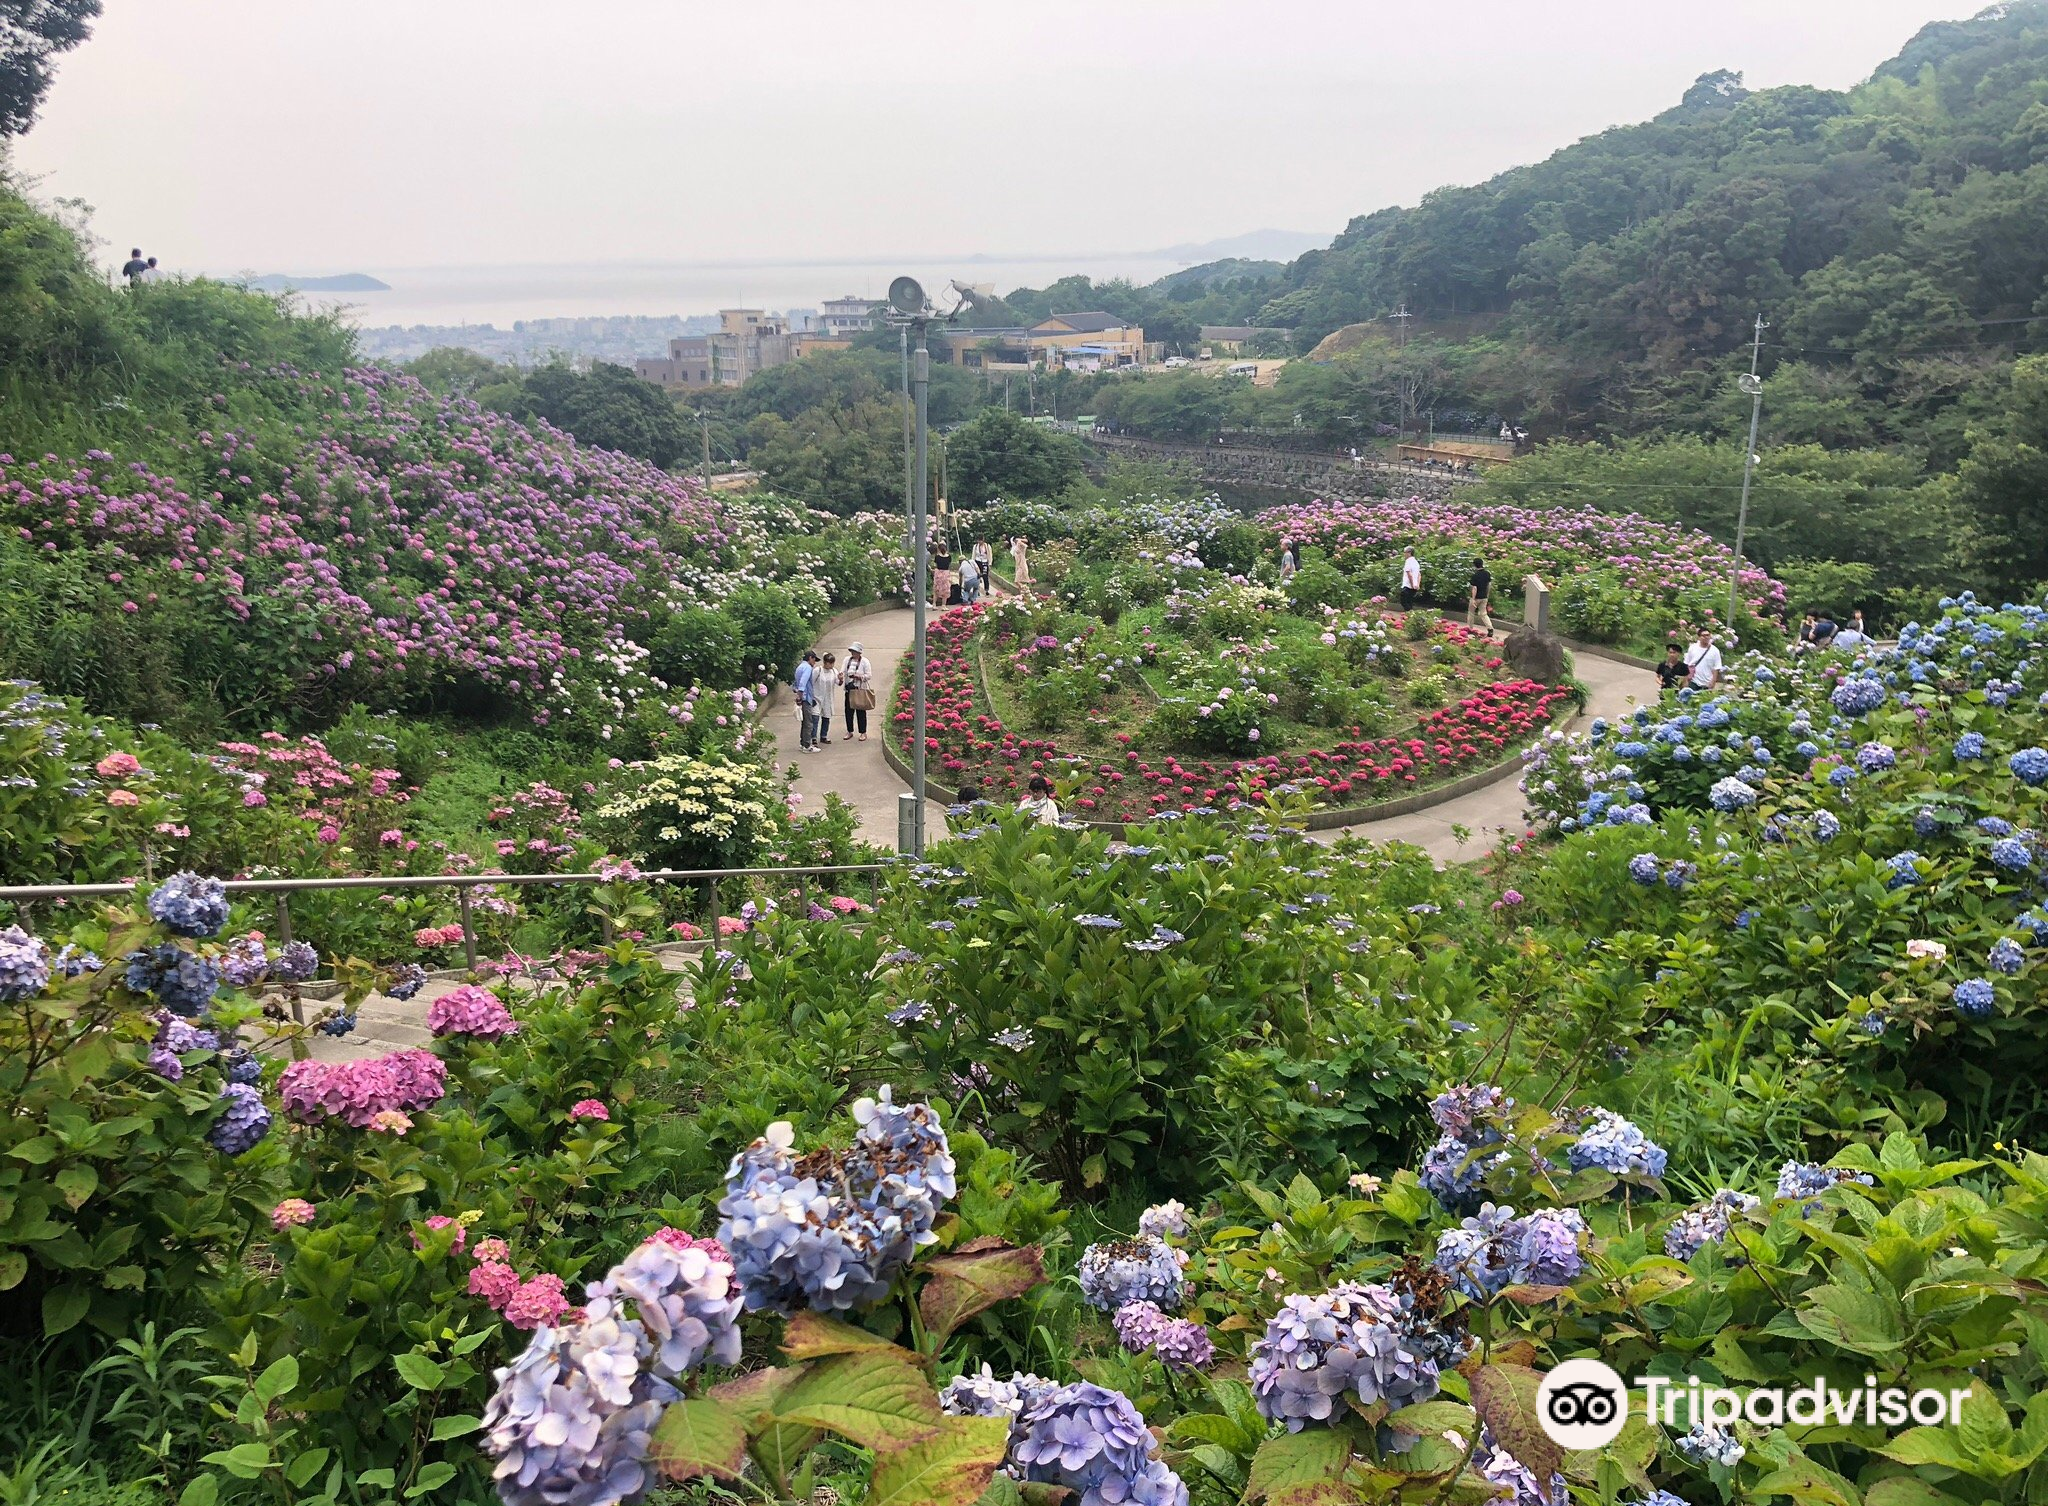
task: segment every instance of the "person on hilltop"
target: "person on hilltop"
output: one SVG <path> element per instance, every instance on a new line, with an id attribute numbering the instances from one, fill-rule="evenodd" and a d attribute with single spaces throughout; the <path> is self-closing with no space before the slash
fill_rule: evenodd
<path id="1" fill-rule="evenodd" d="M 161 274 L 156 257 L 152 256 L 147 259 L 144 269 L 139 276 L 139 280 L 144 283 L 154 283 L 160 280 Z"/>
<path id="2" fill-rule="evenodd" d="M 1467 627 L 1479 626 L 1491 637 L 1492 627 L 1489 610 L 1491 579 L 1490 572 L 1486 569 L 1483 558 L 1475 557 L 1470 582 L 1470 594 L 1468 604 Z"/>
<path id="3" fill-rule="evenodd" d="M 1698 630 L 1696 643 L 1686 653 L 1685 662 L 1689 670 L 1688 683 L 1695 690 L 1710 690 L 1715 689 L 1723 669 L 1723 659 L 1709 629 L 1704 627 Z"/>
<path id="4" fill-rule="evenodd" d="M 807 753 L 816 751 L 816 704 L 814 694 L 814 683 L 817 672 L 818 656 L 814 651 L 806 649 L 792 679 L 792 690 L 796 699 L 800 725 L 800 751 Z"/>
<path id="5" fill-rule="evenodd" d="M 1667 645 L 1665 659 L 1654 668 L 1662 691 L 1669 691 L 1679 688 L 1687 678 L 1689 671 L 1683 657 L 1681 646 L 1674 641 Z"/>
<path id="6" fill-rule="evenodd" d="M 873 671 L 870 663 L 865 657 L 863 644 L 857 641 L 849 646 L 846 659 L 839 673 L 839 682 L 842 688 L 847 737 L 854 737 L 858 726 L 858 740 L 866 742 L 868 735 L 868 712 L 876 705 L 872 687 Z"/>
<path id="7" fill-rule="evenodd" d="M 140 247 L 132 249 L 130 259 L 121 267 L 121 275 L 128 280 L 131 286 L 138 286 L 142 282 L 150 264 L 143 256 Z"/>
<path id="8" fill-rule="evenodd" d="M 1060 813 L 1054 798 L 1053 785 L 1044 774 L 1036 774 L 1029 781 L 1027 797 L 1019 803 L 1018 810 L 1032 815 L 1039 824 L 1058 825 L 1060 821 Z"/>
<path id="9" fill-rule="evenodd" d="M 1405 612 L 1413 608 L 1419 595 L 1422 583 L 1422 568 L 1414 546 L 1407 546 L 1400 578 L 1399 598 L 1401 609 Z"/>
<path id="10" fill-rule="evenodd" d="M 817 705 L 818 746 L 828 746 L 831 740 L 829 735 L 834 721 L 834 696 L 839 672 L 834 653 L 828 652 L 823 656 L 822 665 L 813 678 L 813 690 Z"/>

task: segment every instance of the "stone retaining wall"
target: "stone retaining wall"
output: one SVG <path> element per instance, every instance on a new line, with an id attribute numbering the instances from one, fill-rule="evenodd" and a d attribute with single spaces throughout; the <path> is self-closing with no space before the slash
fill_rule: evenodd
<path id="1" fill-rule="evenodd" d="M 1191 468 L 1201 479 L 1212 482 L 1302 492 L 1324 498 L 1345 501 L 1414 496 L 1441 501 L 1478 479 L 1376 460 L 1366 460 L 1354 466 L 1347 456 L 1234 446 L 1174 444 L 1116 436 L 1095 435 L 1088 441 L 1106 454 Z"/>

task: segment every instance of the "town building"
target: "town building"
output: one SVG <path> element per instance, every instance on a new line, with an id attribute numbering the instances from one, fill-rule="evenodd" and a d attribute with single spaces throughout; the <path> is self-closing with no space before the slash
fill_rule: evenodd
<path id="1" fill-rule="evenodd" d="M 1143 365 L 1158 358 L 1164 347 L 1146 342 L 1143 327 L 1127 324 L 1115 315 L 1099 312 L 1057 314 L 1028 327 L 949 330 L 945 335 L 951 362 L 995 376 L 1041 369 L 1109 370 Z"/>
<path id="2" fill-rule="evenodd" d="M 840 298 L 826 300 L 815 327 L 826 334 L 848 337 L 873 330 L 876 326 L 875 312 L 877 305 L 875 300 L 848 295 Z"/>
<path id="3" fill-rule="evenodd" d="M 637 374 L 670 390 L 740 385 L 757 372 L 784 364 L 800 354 L 799 339 L 790 334 L 786 319 L 759 309 L 721 309 L 719 330 L 708 334 L 681 336 L 671 340 L 667 358 L 641 359 L 634 364 Z"/>
<path id="4" fill-rule="evenodd" d="M 1289 331 L 1253 326 L 1200 326 L 1201 347 L 1219 356 L 1240 354 L 1245 344 L 1260 335 L 1270 334 L 1285 337 Z"/>

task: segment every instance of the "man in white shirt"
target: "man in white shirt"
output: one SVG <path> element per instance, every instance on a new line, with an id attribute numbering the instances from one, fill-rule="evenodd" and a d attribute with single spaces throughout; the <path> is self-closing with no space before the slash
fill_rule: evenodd
<path id="1" fill-rule="evenodd" d="M 1696 690 L 1711 690 L 1716 686 L 1723 667 L 1722 655 L 1714 644 L 1709 630 L 1703 628 L 1699 631 L 1696 643 L 1686 652 L 1685 661 L 1689 669 L 1689 685 Z"/>
<path id="2" fill-rule="evenodd" d="M 1399 599 L 1403 612 L 1412 609 L 1421 588 L 1422 580 L 1422 568 L 1414 548 L 1411 544 L 1407 549 L 1401 573 Z"/>

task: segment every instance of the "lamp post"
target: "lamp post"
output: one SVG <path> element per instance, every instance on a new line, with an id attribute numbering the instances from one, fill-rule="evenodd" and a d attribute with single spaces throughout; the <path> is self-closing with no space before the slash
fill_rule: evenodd
<path id="1" fill-rule="evenodd" d="M 914 433 L 909 502 L 913 564 L 913 709 L 912 790 L 915 812 L 908 825 L 909 855 L 922 859 L 925 842 L 928 641 L 927 630 L 929 587 L 927 493 L 927 421 L 929 370 L 928 328 L 932 316 L 921 285 L 908 276 L 895 279 L 889 289 L 890 320 L 902 331 Z"/>
<path id="2" fill-rule="evenodd" d="M 1758 370 L 1761 336 L 1767 325 L 1760 312 L 1756 319 L 1750 371 L 1738 378 L 1739 388 L 1753 398 L 1731 571 L 1728 626 L 1731 635 L 1735 633 L 1740 600 L 1740 572 L 1742 568 L 1747 515 L 1753 472 L 1758 459 L 1756 450 L 1763 385 Z"/>

